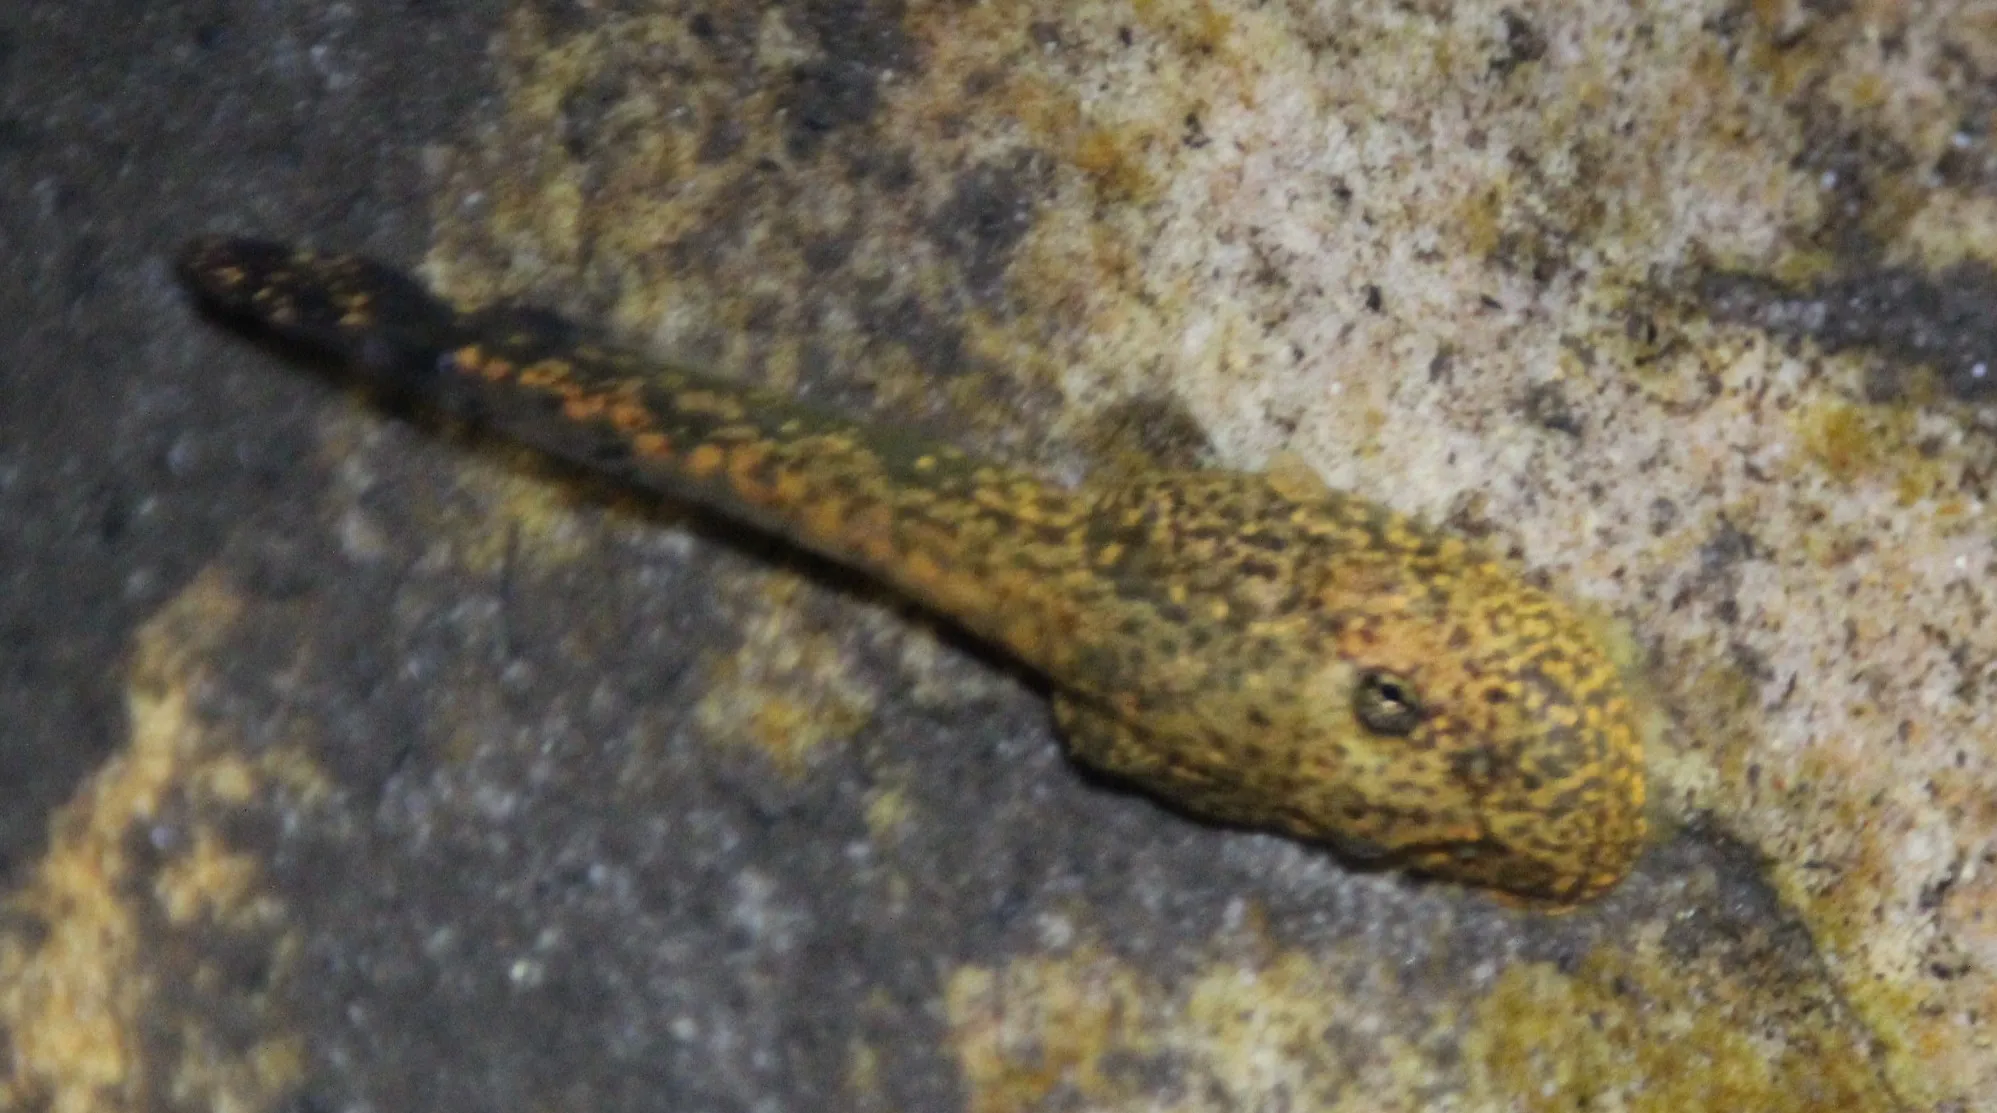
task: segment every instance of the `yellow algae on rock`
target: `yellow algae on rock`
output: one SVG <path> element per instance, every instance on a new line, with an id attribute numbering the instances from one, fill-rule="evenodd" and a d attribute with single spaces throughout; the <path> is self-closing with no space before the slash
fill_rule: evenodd
<path id="1" fill-rule="evenodd" d="M 943 990 L 951 1041 L 974 1111 L 1151 1108 L 1187 1112 L 1245 1108 L 1289 1108 L 1343 1111 L 1432 1108 L 1538 1111 L 1597 1109 L 1644 1113 L 1730 1108 L 1782 1113 L 1887 1112 L 1901 1107 L 1884 1085 L 1865 1039 L 1820 976 L 1770 978 L 1706 954 L 1684 964 L 1647 939 L 1634 947 L 1605 943 L 1585 953 L 1570 973 L 1546 962 L 1524 961 L 1463 979 L 1467 992 L 1457 1001 L 1426 1000 L 1392 988 L 1397 975 L 1349 944 L 1325 953 L 1258 947 L 1214 957 L 1172 980 L 1149 974 L 1096 946 L 956 970 Z M 1740 1003 L 1761 1020 L 1744 1030 L 1714 1004 Z"/>
<path id="2" fill-rule="evenodd" d="M 753 616 L 745 625 L 742 644 L 712 663 L 694 715 L 697 722 L 718 742 L 748 746 L 761 752 L 787 778 L 806 773 L 821 746 L 851 740 L 871 718 L 877 697 L 872 685 L 856 671 L 845 642 L 828 630 L 814 626 L 796 607 L 802 584 L 792 573 L 778 572 L 754 577 L 765 586 L 752 600 Z"/>
<path id="3" fill-rule="evenodd" d="M 301 1081 L 303 1065 L 302 1039 L 276 1025 L 246 1046 L 236 1037 L 208 1031 L 212 1017 L 183 1013 L 169 986 L 161 985 L 159 922 L 180 927 L 200 925 L 270 954 L 272 981 L 287 977 L 287 932 L 280 903 L 260 891 L 256 863 L 228 849 L 211 823 L 253 793 L 283 792 L 304 803 L 324 792 L 324 781 L 307 759 L 280 748 L 253 758 L 234 753 L 190 707 L 203 675 L 203 656 L 241 614 L 241 603 L 210 575 L 196 580 L 139 634 L 128 698 L 132 737 L 54 817 L 48 853 L 26 871 L 25 884 L 5 898 L 14 926 L 0 932 L 0 1024 L 8 1033 L 13 1068 L 0 1078 L 0 1105 L 73 1113 L 152 1109 L 169 1096 L 151 1090 L 154 1083 L 171 1086 L 173 1099 L 220 1110 L 267 1110 Z M 134 859 L 135 840 L 146 840 L 170 807 L 174 826 L 153 865 Z M 146 1034 L 174 1031 L 180 1054 L 172 1063 L 146 1060 Z M 198 980 L 211 976 L 199 964 L 190 974 Z"/>
<path id="4" fill-rule="evenodd" d="M 1020 959 L 1002 969 L 962 968 L 952 975 L 943 996 L 953 1045 L 970 1094 L 970 1113 L 993 1113 L 1032 1109 L 1061 1092 L 1088 1102 L 1110 1104 L 1130 1096 L 1132 1081 L 1115 1075 L 1115 1056 L 1134 1057 L 1152 1050 L 1157 1034 L 1147 1017 L 1149 989 L 1138 972 L 1101 954 L 1082 954 L 1063 959 Z"/>
<path id="5" fill-rule="evenodd" d="M 1571 975 L 1545 963 L 1519 963 L 1501 973 L 1466 1025 L 1465 1054 L 1471 1070 L 1471 1089 L 1494 1107 L 1542 1113 L 1580 1109 L 1617 1109 L 1635 1113 L 1675 1113 L 1686 1110 L 1755 1110 L 1759 1113 L 1889 1113 L 1902 1107 L 1883 1082 L 1868 1047 L 1822 985 L 1783 989 L 1757 984 L 1753 976 L 1701 970 L 1696 976 L 1696 991 L 1654 956 L 1636 957 L 1597 950 Z M 1698 1000 L 1697 989 L 1746 1005 L 1743 1014 L 1766 1018 L 1767 1027 L 1743 1029 L 1713 1002 Z"/>

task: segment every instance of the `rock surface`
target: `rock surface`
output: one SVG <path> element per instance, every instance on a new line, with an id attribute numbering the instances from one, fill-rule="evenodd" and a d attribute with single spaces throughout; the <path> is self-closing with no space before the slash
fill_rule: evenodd
<path id="1" fill-rule="evenodd" d="M 1997 874 L 1992 412 L 1982 400 L 1997 241 L 1997 24 L 1978 5 L 944 4 L 884 2 L 156 5 L 131 29 L 89 1 L 0 15 L 0 225 L 29 263 L 0 278 L 0 511 L 20 527 L 3 539 L 0 1013 L 8 1056 L 0 1103 L 67 1109 L 1769 1109 L 1997 1110 Z M 849 578 L 672 507 L 636 506 L 525 456 L 373 410 L 189 315 L 163 263 L 181 235 L 209 229 L 295 236 L 415 262 L 457 297 L 530 296 L 654 348 L 1068 475 L 1164 456 L 1251 466 L 1291 449 L 1343 486 L 1485 537 L 1626 626 L 1656 690 L 1659 845 L 1609 899 L 1560 919 L 1509 911 L 1480 894 L 1358 871 L 1310 847 L 1199 826 L 1081 776 L 1062 759 L 1034 682 Z"/>

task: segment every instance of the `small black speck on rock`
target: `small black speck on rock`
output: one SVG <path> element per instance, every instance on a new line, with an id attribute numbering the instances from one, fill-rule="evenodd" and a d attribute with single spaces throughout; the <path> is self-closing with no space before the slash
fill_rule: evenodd
<path id="1" fill-rule="evenodd" d="M 1523 413 L 1533 424 L 1551 431 L 1577 437 L 1582 434 L 1582 424 L 1560 383 L 1546 382 L 1532 385 L 1526 392 L 1522 404 Z"/>
<path id="2" fill-rule="evenodd" d="M 1660 497 L 1653 500 L 1649 509 L 1649 521 L 1651 536 L 1660 537 L 1675 527 L 1680 517 L 1679 507 L 1670 499 Z"/>
<path id="3" fill-rule="evenodd" d="M 1428 375 L 1430 383 L 1447 383 L 1452 381 L 1456 357 L 1455 349 L 1448 344 L 1440 345 L 1428 365 Z"/>
<path id="4" fill-rule="evenodd" d="M 1499 54 L 1491 62 L 1489 71 L 1501 78 L 1506 77 L 1521 66 L 1538 60 L 1545 55 L 1547 48 L 1546 38 L 1533 24 L 1514 10 L 1505 9 L 1499 14 L 1504 26 L 1504 42 Z"/>
<path id="5" fill-rule="evenodd" d="M 213 50 L 220 46 L 227 36 L 228 26 L 224 19 L 211 19 L 196 25 L 193 34 L 193 40 L 196 48 L 205 53 Z"/>
<path id="6" fill-rule="evenodd" d="M 880 103 L 879 84 L 885 74 L 909 71 L 916 55 L 901 25 L 898 5 L 875 6 L 850 0 L 806 0 L 795 6 L 796 20 L 818 52 L 795 68 L 784 103 L 788 119 L 786 146 L 792 158 L 812 157 L 836 131 L 855 129 L 871 121 Z"/>
<path id="7" fill-rule="evenodd" d="M 1202 149 L 1210 145 L 1211 140 L 1206 134 L 1198 112 L 1188 112 L 1184 118 L 1183 125 L 1182 144 L 1189 149 Z"/>
<path id="8" fill-rule="evenodd" d="M 1700 549 L 1701 568 L 1709 574 L 1724 570 L 1742 562 L 1765 558 L 1765 548 L 1753 535 L 1722 519 L 1718 528 Z"/>
<path id="9" fill-rule="evenodd" d="M 585 29 L 589 24 L 588 6 L 575 0 L 533 0 L 529 7 L 541 20 L 543 26 L 551 36 L 561 38 L 575 34 Z"/>
<path id="10" fill-rule="evenodd" d="M 998 299 L 1003 277 L 1010 264 L 1013 249 L 1031 227 L 1036 202 L 1047 181 L 1047 161 L 1035 151 L 1021 149 L 1005 160 L 981 164 L 963 173 L 950 200 L 935 215 L 930 223 L 931 237 L 959 263 L 972 295 L 983 303 Z"/>

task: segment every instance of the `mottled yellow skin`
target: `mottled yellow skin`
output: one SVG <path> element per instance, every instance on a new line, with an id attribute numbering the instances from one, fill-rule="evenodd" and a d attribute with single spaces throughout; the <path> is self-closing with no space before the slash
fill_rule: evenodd
<path id="1" fill-rule="evenodd" d="M 463 314 L 394 269 L 356 257 L 312 254 L 258 241 L 203 238 L 184 249 L 180 272 L 211 309 L 341 358 L 373 381 L 647 489 L 697 501 L 876 576 L 1045 673 L 1074 756 L 1203 816 L 1331 843 L 1348 854 L 1495 889 L 1544 906 L 1565 907 L 1600 894 L 1626 875 L 1644 840 L 1642 746 L 1629 696 L 1602 644 L 1572 610 L 1464 541 L 1329 488 L 1292 466 L 1270 475 L 1165 471 L 1068 489 L 944 446 L 803 407 L 783 397 L 590 344 L 552 314 L 511 308 Z"/>

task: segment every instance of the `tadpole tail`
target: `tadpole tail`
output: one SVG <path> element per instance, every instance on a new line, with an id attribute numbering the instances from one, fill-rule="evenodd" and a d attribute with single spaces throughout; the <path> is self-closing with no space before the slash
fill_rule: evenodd
<path id="1" fill-rule="evenodd" d="M 186 242 L 176 258 L 178 276 L 206 309 L 223 319 L 355 369 L 381 385 L 420 394 L 429 392 L 441 357 L 462 342 L 468 327 L 463 315 L 404 272 L 359 256 L 316 252 L 269 240 L 207 235 Z"/>
<path id="2" fill-rule="evenodd" d="M 182 279 L 213 314 L 337 364 L 378 389 L 535 448 L 635 489 L 697 503 L 881 579 L 1038 664 L 1067 637 L 1075 622 L 1063 597 L 1026 586 L 1075 571 L 1084 556 L 1076 546 L 1093 497 L 1048 485 L 1029 473 L 991 464 L 901 427 L 866 423 L 742 383 L 604 344 L 554 311 L 504 304 L 462 313 L 395 267 L 354 255 L 319 253 L 254 239 L 202 238 L 187 244 L 178 259 Z"/>

